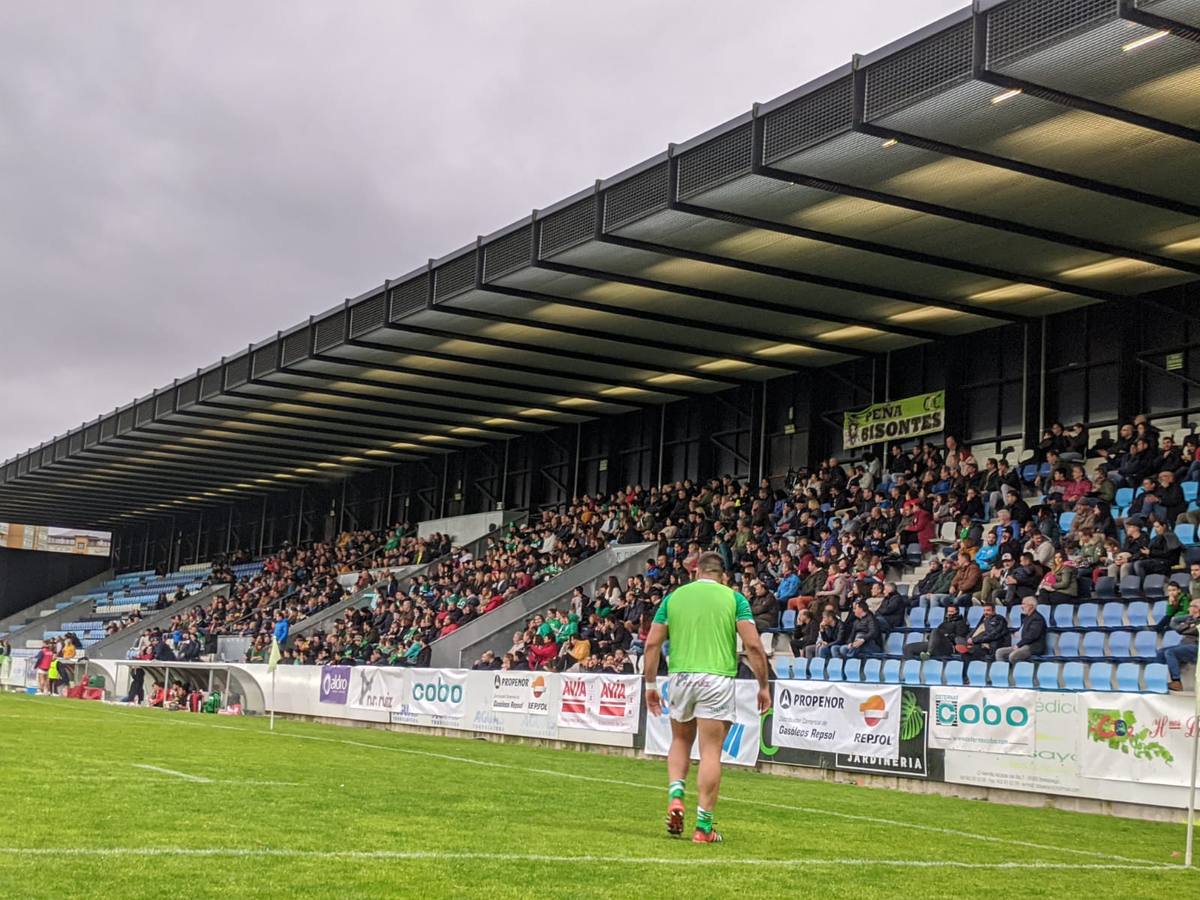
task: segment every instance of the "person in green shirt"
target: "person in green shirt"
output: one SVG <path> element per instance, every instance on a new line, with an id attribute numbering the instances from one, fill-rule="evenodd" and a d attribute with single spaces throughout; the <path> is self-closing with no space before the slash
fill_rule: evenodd
<path id="1" fill-rule="evenodd" d="M 693 843 L 721 842 L 721 835 L 713 829 L 713 815 L 719 791 L 722 745 L 735 716 L 735 678 L 738 668 L 737 639 L 740 635 L 750 667 L 758 683 L 757 703 L 760 714 L 771 707 L 766 657 L 746 598 L 720 582 L 725 570 L 720 555 L 708 551 L 699 557 L 694 581 L 670 593 L 660 604 L 647 637 L 644 661 L 647 708 L 652 715 L 662 715 L 662 702 L 656 677 L 663 644 L 670 640 L 668 695 L 672 740 L 668 755 L 669 800 L 666 830 L 673 835 L 682 834 L 684 825 L 684 786 L 690 764 L 691 749 L 698 737 L 700 760 L 697 770 L 699 801 Z"/>

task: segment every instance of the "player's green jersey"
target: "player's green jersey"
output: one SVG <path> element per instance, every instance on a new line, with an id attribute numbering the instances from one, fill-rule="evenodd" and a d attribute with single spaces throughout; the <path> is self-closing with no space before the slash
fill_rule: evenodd
<path id="1" fill-rule="evenodd" d="M 703 673 L 733 677 L 737 673 L 736 622 L 741 620 L 754 621 L 749 604 L 743 595 L 713 580 L 701 579 L 677 589 L 662 600 L 653 621 L 667 626 L 670 653 L 668 661 L 670 673 Z"/>

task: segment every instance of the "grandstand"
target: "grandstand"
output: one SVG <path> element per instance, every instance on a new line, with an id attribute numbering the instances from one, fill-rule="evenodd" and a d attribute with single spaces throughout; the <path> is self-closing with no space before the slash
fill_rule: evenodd
<path id="1" fill-rule="evenodd" d="M 0 634 L 21 658 L 70 636 L 124 694 L 135 661 L 223 666 L 216 640 L 244 649 L 224 670 L 252 681 L 283 626 L 285 714 L 463 730 L 462 714 L 416 712 L 379 701 L 362 670 L 439 671 L 491 691 L 477 670 L 527 672 L 560 702 L 567 678 L 639 674 L 648 621 L 666 593 L 690 579 L 702 551 L 716 551 L 749 601 L 777 683 L 901 688 L 911 717 L 932 723 L 938 689 L 1055 693 L 1082 705 L 1113 694 L 1160 722 L 1178 721 L 1194 680 L 1200 552 L 1200 179 L 1200 0 L 984 0 L 573 195 L 103 414 L 0 465 L 0 519 L 112 530 L 115 576 Z M 925 778 L 931 754 L 973 754 L 956 784 L 1179 809 L 1177 770 L 1148 779 L 1137 797 L 1051 775 L 998 773 L 955 737 L 935 746 L 907 721 L 905 743 Z M 522 729 L 481 704 L 469 720 L 479 731 L 648 749 L 649 716 L 603 741 L 522 698 Z M 887 765 L 838 753 L 774 758 L 765 717 L 745 721 L 749 760 L 894 775 Z M 399 525 L 499 515 L 504 519 L 461 540 Z M 944 653 L 934 649 L 953 602 L 966 620 Z"/>

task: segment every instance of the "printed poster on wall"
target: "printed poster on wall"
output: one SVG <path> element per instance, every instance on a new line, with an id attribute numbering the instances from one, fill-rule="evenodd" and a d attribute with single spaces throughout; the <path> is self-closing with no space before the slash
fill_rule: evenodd
<path id="1" fill-rule="evenodd" d="M 760 727 L 761 719 L 757 711 L 757 683 L 750 680 L 737 680 L 735 688 L 735 720 L 731 726 L 722 748 L 722 763 L 754 766 L 758 760 L 760 740 Z M 656 716 L 647 710 L 645 744 L 645 752 L 650 755 L 667 756 L 672 738 L 669 719 L 670 701 L 669 678 L 659 678 L 659 687 L 663 710 L 662 715 Z M 698 745 L 693 745 L 691 759 L 699 760 Z"/>
<path id="2" fill-rule="evenodd" d="M 1081 725 L 1080 775 L 1090 778 L 1181 786 L 1189 785 L 1193 742 L 1198 724 L 1195 700 L 1189 697 L 1143 694 L 1090 694 L 1084 694 L 1086 717 Z"/>
<path id="3" fill-rule="evenodd" d="M 1017 755 L 1033 755 L 1036 747 L 1036 715 L 1037 695 L 1035 691 L 984 689 L 973 687 L 930 688 L 931 719 L 930 724 L 930 745 L 941 749 Z"/>
<path id="4" fill-rule="evenodd" d="M 641 699 L 641 679 L 636 676 L 562 674 L 561 679 L 561 704 L 557 724 L 564 727 L 636 733 Z"/>
<path id="5" fill-rule="evenodd" d="M 550 708 L 547 678 L 544 674 L 535 672 L 498 671 L 494 673 L 491 706 L 492 712 L 505 712 L 532 715 L 548 715 Z"/>
<path id="6" fill-rule="evenodd" d="M 772 736 L 775 745 L 822 752 L 863 755 L 883 759 L 896 759 L 899 754 L 901 707 L 901 688 L 897 686 L 873 685 L 863 686 L 847 684 L 800 681 L 777 681 L 775 685 Z"/>

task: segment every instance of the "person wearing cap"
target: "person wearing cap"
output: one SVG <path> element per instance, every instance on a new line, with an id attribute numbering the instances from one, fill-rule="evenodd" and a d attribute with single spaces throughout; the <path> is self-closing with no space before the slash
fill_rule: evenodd
<path id="1" fill-rule="evenodd" d="M 1010 607 L 1019 601 L 1034 597 L 1041 582 L 1043 571 L 1030 552 L 1023 552 L 1018 559 L 1017 563 L 1004 579 L 1005 589 L 1005 604 Z"/>
<path id="2" fill-rule="evenodd" d="M 1015 561 L 1011 552 L 1004 552 L 1000 557 L 998 565 L 992 567 L 981 582 L 980 589 L 975 599 L 982 605 L 988 605 L 999 595 L 1003 595 L 1007 578 L 1014 567 Z"/>
<path id="3" fill-rule="evenodd" d="M 968 658 L 972 660 L 990 661 L 995 658 L 996 651 L 1009 645 L 1011 641 L 1008 621 L 1006 617 L 998 613 L 995 605 L 990 602 L 983 604 L 983 615 L 979 623 L 969 633 L 965 644 Z"/>

